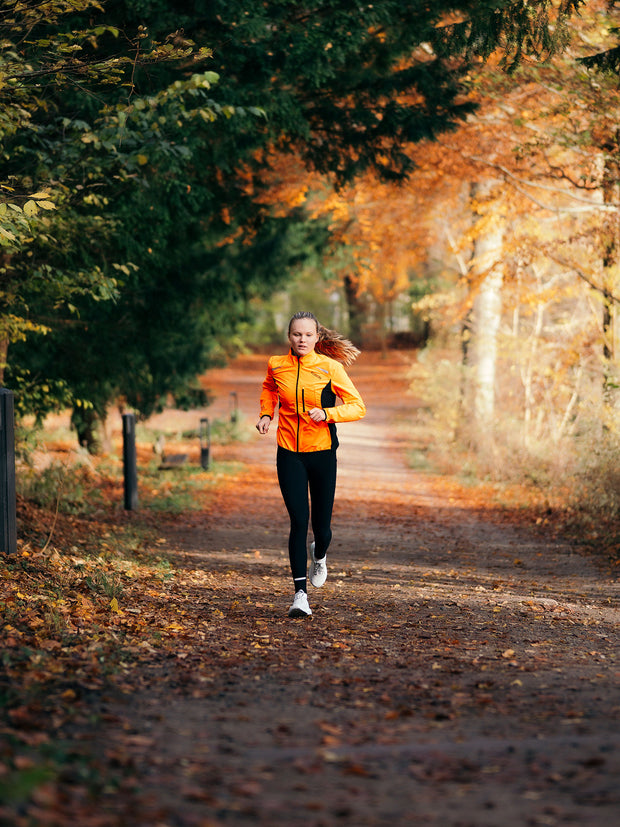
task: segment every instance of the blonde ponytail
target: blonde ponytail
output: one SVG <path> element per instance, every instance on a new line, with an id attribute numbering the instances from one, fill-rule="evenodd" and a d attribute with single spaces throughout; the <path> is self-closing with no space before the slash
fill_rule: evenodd
<path id="1" fill-rule="evenodd" d="M 320 324 L 315 315 L 308 311 L 299 311 L 293 315 L 289 322 L 288 330 L 289 334 L 293 321 L 301 319 L 308 319 L 313 321 L 316 325 L 319 338 L 315 348 L 316 351 L 333 359 L 340 362 L 345 366 L 349 366 L 360 355 L 361 351 L 349 340 L 337 332 L 327 328 Z"/>
<path id="2" fill-rule="evenodd" d="M 319 340 L 315 348 L 316 351 L 336 360 L 342 363 L 343 365 L 348 366 L 359 356 L 361 351 L 348 339 L 335 331 L 326 328 L 319 323 Z"/>
<path id="3" fill-rule="evenodd" d="M 362 352 L 348 339 L 346 339 L 334 330 L 331 330 L 319 323 L 319 340 L 316 344 L 315 350 L 330 358 L 342 363 L 345 367 L 353 363 Z"/>

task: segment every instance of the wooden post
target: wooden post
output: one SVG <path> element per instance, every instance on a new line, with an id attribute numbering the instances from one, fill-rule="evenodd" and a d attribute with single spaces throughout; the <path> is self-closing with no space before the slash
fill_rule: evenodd
<path id="1" fill-rule="evenodd" d="M 1 387 L 0 392 L 0 533 L 1 551 L 6 554 L 15 554 L 17 549 L 15 465 L 14 408 L 14 397 L 13 392 Z"/>
<path id="2" fill-rule="evenodd" d="M 123 428 L 123 455 L 124 477 L 124 506 L 126 510 L 136 510 L 138 503 L 136 450 L 135 435 L 135 415 L 132 413 L 122 414 Z"/>
<path id="3" fill-rule="evenodd" d="M 238 397 L 236 391 L 230 392 L 230 397 L 232 405 L 231 411 L 230 418 L 231 423 L 236 423 L 238 419 Z"/>
<path id="4" fill-rule="evenodd" d="M 208 418 L 202 418 L 200 421 L 200 447 L 201 467 L 205 470 L 209 470 L 210 460 L 210 424 Z"/>

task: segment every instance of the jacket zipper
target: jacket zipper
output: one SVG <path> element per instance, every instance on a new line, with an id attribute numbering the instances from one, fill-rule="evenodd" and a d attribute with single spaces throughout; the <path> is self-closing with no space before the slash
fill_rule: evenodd
<path id="1" fill-rule="evenodd" d="M 299 452 L 300 419 L 298 397 L 299 383 L 301 363 L 299 355 L 298 358 L 298 366 L 296 384 L 296 405 L 297 423 L 296 446 L 296 451 Z M 302 399 L 303 397 L 303 389 L 302 391 Z"/>

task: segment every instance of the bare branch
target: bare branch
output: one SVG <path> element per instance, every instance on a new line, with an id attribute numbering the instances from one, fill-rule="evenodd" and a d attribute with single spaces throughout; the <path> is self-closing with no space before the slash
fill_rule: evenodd
<path id="1" fill-rule="evenodd" d="M 574 262 L 570 262 L 561 257 L 556 254 L 552 253 L 547 250 L 546 255 L 557 263 L 562 265 L 573 271 L 596 292 L 604 296 L 606 300 L 620 306 L 620 298 L 612 293 L 608 290 L 599 286 L 582 270 Z"/>
<path id="2" fill-rule="evenodd" d="M 616 202 L 608 203 L 595 203 L 590 199 L 582 197 L 563 188 L 519 177 L 509 169 L 486 158 L 466 153 L 442 141 L 438 141 L 442 146 L 469 161 L 500 172 L 504 178 L 509 180 L 517 190 L 542 208 L 550 212 L 579 213 L 589 210 L 593 211 L 616 212 L 620 209 L 620 203 Z M 563 195 L 571 200 L 584 205 L 581 209 L 574 209 L 567 207 L 551 206 L 537 199 L 522 187 L 534 188 Z"/>

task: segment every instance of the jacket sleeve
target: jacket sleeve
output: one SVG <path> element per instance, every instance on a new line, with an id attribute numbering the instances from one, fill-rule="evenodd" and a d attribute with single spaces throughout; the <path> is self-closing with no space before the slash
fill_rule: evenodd
<path id="1" fill-rule="evenodd" d="M 331 378 L 331 383 L 334 393 L 341 399 L 343 404 L 325 409 L 327 417 L 327 422 L 341 422 L 354 421 L 363 418 L 366 412 L 366 407 L 358 391 L 348 376 L 344 368 L 340 363 L 336 363 Z"/>
<path id="2" fill-rule="evenodd" d="M 269 360 L 267 375 L 262 385 L 262 391 L 260 397 L 260 416 L 266 415 L 273 419 L 276 407 L 278 403 L 279 396 L 277 386 L 274 379 L 272 369 L 271 360 Z"/>

